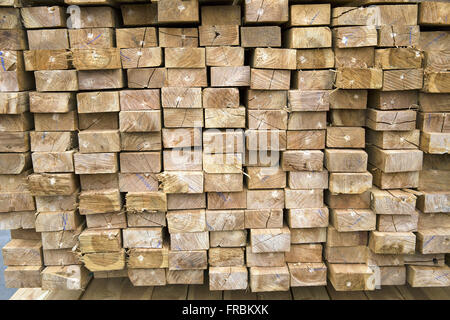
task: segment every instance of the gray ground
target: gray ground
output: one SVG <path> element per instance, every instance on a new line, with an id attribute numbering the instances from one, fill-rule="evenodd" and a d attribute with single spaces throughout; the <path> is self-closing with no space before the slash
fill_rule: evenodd
<path id="1" fill-rule="evenodd" d="M 5 288 L 4 277 L 3 272 L 6 267 L 3 264 L 3 258 L 1 254 L 0 255 L 0 300 L 5 300 L 9 299 L 16 290 L 17 289 L 13 289 Z M 0 248 L 4 248 L 3 247 L 10 239 L 10 232 L 7 230 L 0 230 Z"/>

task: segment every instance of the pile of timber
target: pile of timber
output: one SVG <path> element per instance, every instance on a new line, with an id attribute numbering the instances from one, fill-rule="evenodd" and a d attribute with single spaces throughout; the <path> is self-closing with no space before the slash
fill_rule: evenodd
<path id="1" fill-rule="evenodd" d="M 0 179 L 0 229 L 11 229 L 11 240 L 3 249 L 6 287 L 83 290 L 92 278 L 128 277 L 135 287 L 209 283 L 210 290 L 288 291 L 290 287 L 331 285 L 338 291 L 373 290 L 385 285 L 410 285 L 414 287 L 450 286 L 450 155 L 450 127 L 448 118 L 450 95 L 450 6 L 449 2 L 381 1 L 330 1 L 320 4 L 283 0 L 212 1 L 202 0 L 160 0 L 155 2 L 95 0 L 46 1 L 44 5 L 28 0 L 0 0 Z"/>

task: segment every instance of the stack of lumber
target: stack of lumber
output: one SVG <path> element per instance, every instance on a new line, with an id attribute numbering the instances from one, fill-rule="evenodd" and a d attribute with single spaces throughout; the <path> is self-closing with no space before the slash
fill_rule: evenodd
<path id="1" fill-rule="evenodd" d="M 381 70 L 383 79 L 382 87 L 369 93 L 366 124 L 367 130 L 367 146 L 369 169 L 373 176 L 374 187 L 371 191 L 371 208 L 377 216 L 376 229 L 370 233 L 369 244 L 371 263 L 378 267 L 379 285 L 405 285 L 406 277 L 405 259 L 415 253 L 415 236 L 413 232 L 417 231 L 418 215 L 416 211 L 416 196 L 401 189 L 416 188 L 422 164 L 423 153 L 418 149 L 419 131 L 415 129 L 418 90 L 422 88 L 423 75 L 422 64 L 422 54 L 416 47 L 418 43 L 411 30 L 411 37 L 398 36 L 396 32 L 391 30 L 392 43 L 384 42 L 379 44 L 374 53 L 375 67 Z M 399 5 L 394 8 L 399 11 L 393 16 L 398 17 L 401 11 L 405 14 L 395 21 L 395 25 L 412 30 L 417 30 L 417 5 Z"/>
<path id="2" fill-rule="evenodd" d="M 336 290 L 374 290 L 376 282 L 374 271 L 368 263 L 369 252 L 367 245 L 369 231 L 374 230 L 376 223 L 375 213 L 370 209 L 370 194 L 369 190 L 372 186 L 372 174 L 367 171 L 368 156 L 365 150 L 365 130 L 368 89 L 378 89 L 382 84 L 381 71 L 374 64 L 374 51 L 377 44 L 377 31 L 374 22 L 370 20 L 370 14 L 366 13 L 370 8 L 333 7 L 331 20 L 336 72 L 335 88 L 330 98 L 330 122 L 327 128 L 325 157 L 326 167 L 330 173 L 327 195 L 327 204 L 330 209 L 330 226 L 327 231 L 327 238 L 325 256 L 329 265 L 329 280 Z M 356 12 L 357 17 L 366 15 L 368 19 L 355 19 Z"/>
<path id="3" fill-rule="evenodd" d="M 450 110 L 450 82 L 449 78 L 450 70 L 450 59 L 449 55 L 450 45 L 448 28 L 450 24 L 445 17 L 450 11 L 450 5 L 446 3 L 438 3 L 430 2 L 420 4 L 419 21 L 422 30 L 418 47 L 424 54 L 424 82 L 423 89 L 419 96 L 419 109 L 417 121 L 417 127 L 420 131 L 420 148 L 424 153 L 422 170 L 419 174 L 418 191 L 413 193 L 417 196 L 417 207 L 419 216 L 416 237 L 416 254 L 412 262 L 404 260 L 407 266 L 407 281 L 413 287 L 432 286 L 441 286 L 446 284 L 449 268 L 445 263 L 445 254 L 450 252 L 448 240 L 450 236 L 450 208 L 449 204 L 450 194 L 449 184 L 450 178 L 450 130 L 448 117 Z M 434 39 L 439 36 L 444 37 L 443 41 Z"/>
<path id="4" fill-rule="evenodd" d="M 26 66 L 24 62 L 24 50 L 28 49 L 26 32 L 21 17 L 19 8 L 13 8 L 11 3 L 5 3 L 5 6 L 0 8 L 1 19 L 0 24 L 0 58 L 1 62 L 0 73 L 0 214 L 0 230 L 11 229 L 12 240 L 2 248 L 3 261 L 7 267 L 5 271 L 5 286 L 10 287 L 41 287 L 41 272 L 43 268 L 43 260 L 42 243 L 39 234 L 35 232 L 35 217 L 36 209 L 35 200 L 28 187 L 27 178 L 33 172 L 30 148 L 30 131 L 34 126 L 32 116 L 29 111 L 29 98 L 27 90 L 34 88 L 34 81 L 32 73 L 26 72 Z"/>
<path id="5" fill-rule="evenodd" d="M 450 278 L 444 255 L 450 253 L 449 133 L 450 87 L 448 2 L 382 1 L 313 1 L 261 0 L 232 1 L 182 0 L 137 1 L 83 0 L 45 1 L 45 5 L 25 0 L 0 1 L 0 124 L 0 229 L 11 229 L 12 240 L 3 249 L 7 287 L 84 290 L 92 278 L 128 277 L 134 286 L 156 286 L 209 283 L 209 290 L 287 291 L 291 287 L 332 285 L 338 291 L 374 290 L 385 285 L 450 286 Z"/>

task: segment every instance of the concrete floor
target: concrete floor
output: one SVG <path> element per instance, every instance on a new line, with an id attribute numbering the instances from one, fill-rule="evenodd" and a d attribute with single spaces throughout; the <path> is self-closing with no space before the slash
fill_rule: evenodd
<path id="1" fill-rule="evenodd" d="M 3 273 L 5 268 L 7 267 L 3 265 L 3 258 L 1 254 L 0 255 L 0 300 L 6 300 L 10 298 L 16 290 L 16 289 L 5 288 L 4 275 Z M 0 230 L 0 248 L 4 248 L 3 247 L 10 239 L 10 232 L 7 230 Z"/>

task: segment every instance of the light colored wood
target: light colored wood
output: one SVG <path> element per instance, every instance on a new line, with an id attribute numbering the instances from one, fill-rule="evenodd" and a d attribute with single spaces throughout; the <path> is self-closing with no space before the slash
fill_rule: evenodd
<path id="1" fill-rule="evenodd" d="M 290 70 L 278 70 L 256 69 L 251 68 L 251 81 L 250 85 L 251 89 L 266 90 L 288 90 L 290 83 Z"/>
<path id="2" fill-rule="evenodd" d="M 161 100 L 163 108 L 202 108 L 202 92 L 200 88 L 185 88 L 167 87 L 161 89 Z"/>
<path id="3" fill-rule="evenodd" d="M 437 25 L 448 26 L 449 22 L 446 18 L 450 12 L 450 4 L 443 2 L 439 2 L 432 2 L 420 3 L 420 7 L 418 20 L 420 25 Z"/>
<path id="4" fill-rule="evenodd" d="M 289 291 L 290 276 L 288 267 L 285 265 L 282 267 L 250 267 L 250 287 L 252 292 L 284 291 Z"/>
<path id="5" fill-rule="evenodd" d="M 199 30 L 200 46 L 217 46 L 228 45 L 230 46 L 235 45 L 239 45 L 239 25 L 221 25 L 217 24 L 215 25 L 203 25 L 199 26 Z"/>
<path id="6" fill-rule="evenodd" d="M 320 262 L 322 261 L 322 244 L 294 244 L 290 246 L 290 251 L 285 252 L 285 258 L 286 262 L 291 263 Z"/>
<path id="7" fill-rule="evenodd" d="M 252 68 L 273 69 L 281 69 L 296 70 L 296 50 L 288 49 L 266 48 L 256 48 L 253 52 L 250 64 Z"/>
<path id="8" fill-rule="evenodd" d="M 1 174 L 19 174 L 29 169 L 30 169 L 30 153 L 2 153 L 0 156 L 0 162 L 1 166 L 0 171 Z"/>
<path id="9" fill-rule="evenodd" d="M 125 250 L 121 248 L 121 251 L 115 252 L 103 252 L 87 253 L 81 256 L 81 260 L 83 264 L 88 270 L 92 272 L 101 271 L 112 271 L 121 270 L 125 268 Z"/>
<path id="10" fill-rule="evenodd" d="M 239 107 L 237 108 L 211 108 L 205 109 L 205 128 L 245 128 L 245 107 Z"/>
<path id="11" fill-rule="evenodd" d="M 304 130 L 300 131 L 286 131 L 287 137 L 287 149 L 299 150 L 304 149 L 310 150 L 317 149 L 325 149 L 325 136 L 326 138 L 325 130 Z"/>
<path id="12" fill-rule="evenodd" d="M 247 289 L 248 285 L 248 272 L 246 267 L 236 266 L 230 267 L 209 267 L 209 290 L 243 290 Z"/>
<path id="13" fill-rule="evenodd" d="M 355 194 L 359 194 L 364 192 L 370 189 L 372 185 L 372 175 L 368 171 L 360 173 L 330 173 L 329 182 L 329 188 L 330 192 L 334 193 Z"/>
<path id="14" fill-rule="evenodd" d="M 301 151 L 293 150 L 291 151 L 283 151 L 281 158 L 281 166 L 284 171 L 321 171 L 323 167 L 323 160 L 324 156 L 322 151 L 317 150 L 305 151 Z"/>
<path id="15" fill-rule="evenodd" d="M 367 265 L 359 264 L 328 264 L 328 277 L 335 290 L 340 291 L 350 291 L 371 290 L 375 290 L 375 281 L 376 283 L 374 272 Z"/>
<path id="16" fill-rule="evenodd" d="M 34 74 L 36 82 L 36 89 L 39 91 L 76 91 L 79 89 L 78 85 L 77 72 L 74 70 L 47 70 L 45 71 L 35 71 Z"/>
<path id="17" fill-rule="evenodd" d="M 190 284 L 188 285 L 197 284 L 204 284 L 204 270 L 178 270 L 176 271 L 166 270 L 167 283 L 172 284 Z M 162 288 L 169 288 L 168 294 L 179 293 L 175 289 L 181 286 L 170 287 L 170 285 L 165 287 L 159 287 Z M 158 300 L 158 296 L 154 295 L 151 299 Z M 186 289 L 187 291 L 187 286 Z"/>
<path id="18" fill-rule="evenodd" d="M 247 242 L 247 230 L 234 230 L 230 231 L 210 231 L 210 247 L 244 247 Z"/>
<path id="19" fill-rule="evenodd" d="M 288 1 L 284 0 L 271 0 L 266 2 L 259 0 L 253 0 L 245 4 L 244 11 L 244 19 L 245 23 L 283 23 L 288 21 L 289 17 L 289 6 Z"/>
<path id="20" fill-rule="evenodd" d="M 126 69 L 133 68 L 159 67 L 162 63 L 162 48 L 126 48 L 120 50 L 120 56 L 122 68 Z"/>
<path id="21" fill-rule="evenodd" d="M 331 31 L 329 27 L 297 27 L 288 29 L 285 33 L 285 44 L 287 48 L 305 49 L 322 48 L 326 48 L 331 47 L 332 41 L 332 35 Z"/>
<path id="22" fill-rule="evenodd" d="M 334 45 L 339 48 L 350 48 L 365 47 L 376 46 L 378 42 L 378 35 L 376 27 L 368 25 L 368 26 L 341 27 L 333 28 L 333 37 Z"/>
<path id="23" fill-rule="evenodd" d="M 170 233 L 170 249 L 179 251 L 194 250 L 206 250 L 210 248 L 209 239 L 209 232 L 190 232 L 188 233 Z"/>
<path id="24" fill-rule="evenodd" d="M 26 40 L 27 38 L 25 31 L 21 29 L 12 29 L 10 30 L 1 30 L 0 33 L 0 41 L 1 47 L 5 49 L 6 50 L 26 50 L 28 49 Z"/>
<path id="25" fill-rule="evenodd" d="M 162 27 L 158 29 L 159 31 L 159 45 L 162 47 L 198 47 L 198 28 L 162 28 Z"/>
<path id="26" fill-rule="evenodd" d="M 133 286 L 162 286 L 166 285 L 166 274 L 165 269 L 128 269 L 128 276 Z"/>
<path id="27" fill-rule="evenodd" d="M 35 211 L 24 211 L 22 212 L 5 212 L 0 215 L 0 230 L 21 229 L 21 228 L 28 229 L 35 227 L 34 218 L 35 220 Z"/>
<path id="28" fill-rule="evenodd" d="M 0 114 L 19 114 L 28 111 L 29 107 L 29 95 L 24 92 L 2 92 L 0 95 Z"/>
<path id="29" fill-rule="evenodd" d="M 43 268 L 40 266 L 8 266 L 4 271 L 5 288 L 41 288 L 41 272 Z"/>
<path id="30" fill-rule="evenodd" d="M 169 270 L 193 270 L 198 269 L 202 270 L 206 269 L 208 265 L 207 258 L 207 250 L 191 250 L 189 251 L 169 251 Z"/>
<path id="31" fill-rule="evenodd" d="M 368 232 L 363 231 L 345 232 L 341 232 L 337 231 L 334 227 L 330 225 L 327 229 L 327 244 L 326 242 L 327 247 L 338 247 L 351 246 L 349 247 L 365 246 L 367 245 L 368 237 Z"/>
<path id="32" fill-rule="evenodd" d="M 418 25 L 403 25 L 397 24 L 395 25 L 384 25 L 380 26 L 379 33 L 379 40 L 378 45 L 383 47 L 418 46 L 419 42 L 420 33 L 420 29 Z"/>
<path id="33" fill-rule="evenodd" d="M 323 208 L 310 208 L 292 209 L 288 209 L 287 214 L 287 222 L 290 228 L 311 228 L 328 227 L 328 207 Z M 306 262 L 312 262 L 311 260 Z"/>
<path id="34" fill-rule="evenodd" d="M 25 51 L 23 55 L 26 71 L 44 70 L 49 70 L 68 69 L 71 67 L 70 58 L 69 52 L 63 49 L 59 50 L 37 50 Z"/>
<path id="35" fill-rule="evenodd" d="M 447 287 L 449 284 L 448 273 L 450 268 L 447 266 L 438 267 L 426 266 L 407 266 L 407 278 L 408 284 L 412 287 Z"/>
<path id="36" fill-rule="evenodd" d="M 301 26 L 324 25 L 330 25 L 331 5 L 329 4 L 308 4 L 302 5 L 290 5 L 290 19 L 289 23 L 293 26 Z"/>
<path id="37" fill-rule="evenodd" d="M 269 228 L 281 228 L 283 224 L 283 213 L 282 209 L 250 209 L 244 211 L 245 217 L 245 229 Z"/>
<path id="38" fill-rule="evenodd" d="M 78 182 L 75 175 L 72 173 L 48 174 L 45 173 L 37 174 L 38 173 L 28 176 L 28 184 L 30 191 L 33 195 L 39 196 L 54 195 L 68 195 L 73 194 L 77 190 Z"/>
<path id="39" fill-rule="evenodd" d="M 30 150 L 29 132 L 0 132 L 0 152 L 25 152 Z"/>
<path id="40" fill-rule="evenodd" d="M 250 85 L 250 66 L 237 66 L 235 67 L 211 67 L 211 86 L 216 87 L 223 87 L 246 86 Z"/>
<path id="41" fill-rule="evenodd" d="M 246 267 L 281 267 L 285 265 L 285 252 L 273 252 L 253 253 L 250 246 L 248 244 L 245 251 L 246 255 Z"/>
<path id="42" fill-rule="evenodd" d="M 13 239 L 3 246 L 2 251 L 3 260 L 5 265 L 10 266 L 42 266 L 42 244 L 41 240 L 31 240 L 17 239 Z"/>
<path id="43" fill-rule="evenodd" d="M 382 149 L 417 149 L 419 142 L 420 130 L 402 131 L 375 131 L 370 129 L 366 131 L 366 138 L 368 144 L 372 144 Z"/>
<path id="44" fill-rule="evenodd" d="M 282 189 L 270 189 L 266 190 L 247 190 L 247 209 L 264 209 L 268 208 L 275 209 L 280 209 L 284 208 L 285 198 L 284 193 Z"/>
<path id="45" fill-rule="evenodd" d="M 336 83 L 336 87 L 342 89 L 381 89 L 383 85 L 383 71 L 379 69 L 368 68 L 364 69 L 360 68 L 342 68 L 337 71 Z"/>
<path id="46" fill-rule="evenodd" d="M 424 152 L 432 154 L 447 154 L 450 148 L 449 139 L 449 133 L 434 133 L 422 132 L 420 144 L 420 147 Z"/>
<path id="47" fill-rule="evenodd" d="M 244 229 L 244 210 L 206 210 L 206 226 L 208 231 L 217 231 L 240 230 Z"/>
<path id="48" fill-rule="evenodd" d="M 416 242 L 418 251 L 423 254 L 428 254 L 447 253 L 449 250 L 449 245 L 448 241 L 450 228 L 449 230 L 448 226 L 443 225 L 442 227 L 430 229 L 420 230 L 416 233 L 417 238 Z"/>
<path id="49" fill-rule="evenodd" d="M 424 92 L 437 93 L 449 93 L 450 91 L 450 86 L 448 85 L 450 76 L 450 72 L 428 72 L 424 74 L 423 89 Z"/>
<path id="50" fill-rule="evenodd" d="M 120 132 L 140 132 L 157 131 L 161 130 L 161 111 L 157 110 L 153 110 L 149 111 L 123 111 L 119 112 Z"/>
<path id="51" fill-rule="evenodd" d="M 167 77 L 167 70 L 164 68 L 140 68 L 136 69 L 127 69 L 128 87 L 131 88 L 160 88 L 166 85 Z"/>
<path id="52" fill-rule="evenodd" d="M 165 66 L 168 68 L 201 68 L 205 67 L 205 48 L 185 48 L 164 48 Z"/>
<path id="53" fill-rule="evenodd" d="M 368 92 L 367 90 L 347 90 L 340 89 L 334 90 L 330 93 L 330 109 L 366 109 Z"/>
<path id="54" fill-rule="evenodd" d="M 443 132 L 447 133 L 450 132 L 450 125 L 448 122 L 447 113 L 425 113 L 419 112 L 418 115 L 417 126 L 421 131 L 432 132 Z"/>
<path id="55" fill-rule="evenodd" d="M 315 286 L 319 286 L 326 285 L 327 268 L 324 263 L 288 263 L 288 266 L 290 274 L 290 285 L 292 288 L 296 287 Z"/>
<path id="56" fill-rule="evenodd" d="M 335 55 L 334 51 L 330 48 L 321 48 L 323 49 L 317 48 L 319 49 L 307 49 L 297 50 L 297 69 L 319 69 L 334 68 L 335 64 Z"/>
<path id="57" fill-rule="evenodd" d="M 83 224 L 83 220 L 76 210 L 71 211 L 62 211 L 44 212 L 40 212 L 36 213 L 35 228 L 37 232 L 44 232 L 69 231 L 76 231 L 81 228 L 78 227 Z"/>
<path id="58" fill-rule="evenodd" d="M 401 214 L 410 215 L 415 213 L 416 201 L 416 197 L 411 193 L 400 190 L 380 190 L 374 187 L 371 191 L 371 208 L 378 214 L 394 214 L 399 215 Z"/>
<path id="59" fill-rule="evenodd" d="M 323 190 L 319 189 L 296 190 L 292 190 L 285 187 L 285 207 L 288 209 L 320 208 L 323 207 Z"/>
<path id="60" fill-rule="evenodd" d="M 108 212 L 110 213 L 89 214 L 85 215 L 87 227 L 90 228 L 101 228 L 105 229 L 122 228 L 126 228 L 127 226 L 126 216 L 124 212 Z"/>
<path id="61" fill-rule="evenodd" d="M 0 212 L 26 211 L 35 210 L 35 206 L 34 199 L 31 193 L 27 191 L 23 191 L 19 192 L 4 192 L 0 193 Z"/>
<path id="62" fill-rule="evenodd" d="M 301 70 L 293 73 L 293 87 L 297 89 L 306 90 L 328 90 L 333 88 L 335 79 L 335 72 L 330 70 Z M 325 101 L 328 105 L 328 94 Z"/>
<path id="63" fill-rule="evenodd" d="M 366 263 L 367 260 L 368 250 L 367 246 L 348 246 L 338 247 L 340 246 L 332 247 L 326 246 L 324 254 L 325 259 L 330 263 Z"/>
<path id="64" fill-rule="evenodd" d="M 388 173 L 403 172 L 409 172 L 414 171 L 421 170 L 423 161 L 423 152 L 419 150 L 384 150 L 374 146 L 371 146 L 366 149 L 369 157 L 369 163 L 370 163 L 380 169 L 384 172 Z"/>
<path id="65" fill-rule="evenodd" d="M 167 212 L 166 216 L 167 220 L 169 233 L 199 232 L 202 232 L 206 230 L 206 219 L 205 210 L 201 209 L 197 210 L 183 210 L 171 211 Z"/>
<path id="66" fill-rule="evenodd" d="M 157 36 L 157 31 L 155 27 L 141 27 L 137 28 L 117 28 L 115 29 L 117 48 L 144 48 L 155 47 L 158 45 Z M 69 37 L 71 34 L 71 30 L 69 30 Z"/>
<path id="67" fill-rule="evenodd" d="M 122 206 L 122 201 L 119 190 L 115 189 L 106 189 L 102 190 L 96 190 L 82 191 L 79 196 L 79 208 L 80 214 L 85 215 L 101 213 L 117 212 L 121 210 Z"/>
<path id="68" fill-rule="evenodd" d="M 372 231 L 369 238 L 369 247 L 374 253 L 385 254 L 411 254 L 415 252 L 416 240 L 414 233 L 410 232 L 388 232 Z"/>
<path id="69" fill-rule="evenodd" d="M 385 49 L 379 49 L 375 50 L 375 66 L 384 70 L 397 69 L 410 69 L 421 68 L 422 64 L 423 54 L 419 51 L 412 48 L 389 48 Z"/>
<path id="70" fill-rule="evenodd" d="M 114 47 L 114 29 L 105 27 L 97 28 L 96 26 L 95 28 L 77 29 L 69 29 L 69 38 L 70 48 L 81 49 L 108 49 Z"/>
<path id="71" fill-rule="evenodd" d="M 426 83 L 424 83 L 424 78 L 423 69 L 407 69 L 405 70 L 387 70 L 383 71 L 383 85 L 382 90 L 386 91 L 407 90 L 413 90 L 422 89 L 422 86 L 426 87 Z"/>
<path id="72" fill-rule="evenodd" d="M 200 193 L 196 194 L 167 194 L 167 207 L 169 210 L 188 209 L 206 208 L 206 197 L 205 193 Z"/>
<path id="73" fill-rule="evenodd" d="M 169 268 L 169 251 L 167 243 L 163 243 L 163 247 L 154 249 L 146 248 L 135 248 L 128 250 L 127 265 L 127 269 L 134 269 L 163 268 Z"/>
<path id="74" fill-rule="evenodd" d="M 45 268 L 41 273 L 42 277 L 42 290 L 84 290 L 88 284 L 91 279 L 91 276 L 84 266 L 74 265 L 68 266 L 50 266 Z"/>
<path id="75" fill-rule="evenodd" d="M 376 226 L 376 214 L 372 210 L 366 209 L 330 209 L 330 223 L 337 231 L 342 232 L 365 231 L 375 230 Z"/>
<path id="76" fill-rule="evenodd" d="M 167 86 L 195 87 L 208 87 L 207 74 L 206 66 L 205 68 L 187 68 L 167 69 Z"/>
<path id="77" fill-rule="evenodd" d="M 126 200 L 127 210 L 132 211 L 141 211 L 145 210 L 152 211 L 167 211 L 167 197 L 165 193 L 161 192 L 128 192 L 126 196 Z"/>
<path id="78" fill-rule="evenodd" d="M 173 23 L 180 23 L 199 22 L 199 4 L 197 0 L 190 0 L 186 1 L 176 0 L 160 0 L 157 7 L 158 9 L 158 22 Z M 177 8 L 177 10 L 172 10 L 173 8 Z"/>
<path id="79" fill-rule="evenodd" d="M 163 244 L 163 239 L 164 233 L 163 228 L 159 227 L 148 227 L 144 228 L 128 228 L 123 230 L 123 248 L 151 248 L 155 249 L 162 248 Z"/>
<path id="80" fill-rule="evenodd" d="M 365 172 L 367 169 L 367 165 L 368 157 L 366 152 L 362 150 L 342 149 L 325 149 L 325 166 L 329 172 Z"/>
<path id="81" fill-rule="evenodd" d="M 84 228 L 84 224 L 80 224 L 74 231 L 69 230 L 65 230 L 53 232 L 41 232 L 43 249 L 45 250 L 66 249 L 72 249 L 77 246 L 78 242 L 77 240 L 79 235 Z"/>
<path id="82" fill-rule="evenodd" d="M 241 25 L 241 7 L 237 5 L 222 5 L 220 6 L 201 6 L 201 17 L 202 25 Z"/>
<path id="83" fill-rule="evenodd" d="M 241 46 L 245 48 L 246 47 L 281 47 L 281 28 L 278 26 L 269 26 L 247 27 L 242 26 L 241 29 Z"/>
<path id="84" fill-rule="evenodd" d="M 68 34 L 67 29 L 41 29 L 37 30 L 27 30 L 28 42 L 28 46 L 30 50 L 52 50 L 69 49 L 69 45 Z M 21 49 L 26 49 L 25 47 Z"/>
<path id="85" fill-rule="evenodd" d="M 388 4 L 386 5 L 370 6 L 361 8 L 357 7 L 339 7 L 332 10 L 332 26 L 345 25 L 373 25 L 377 26 L 382 25 L 392 25 L 396 24 L 401 25 L 417 25 L 418 4 L 409 4 L 392 6 Z M 366 1 L 367 2 L 361 4 L 372 4 L 380 1 Z M 398 3 L 403 1 L 394 1 Z"/>
<path id="86" fill-rule="evenodd" d="M 21 18 L 21 14 L 18 8 L 7 8 L 1 7 L 0 12 L 4 17 L 4 21 L 0 24 L 1 29 L 19 29 L 22 27 Z M 3 5 L 8 6 L 14 6 L 14 3 L 3 3 L 6 1 L 2 1 L 2 7 Z"/>
<path id="87" fill-rule="evenodd" d="M 374 166 L 369 163 L 368 166 L 368 170 L 373 176 L 373 184 L 382 189 L 387 189 L 410 188 L 417 188 L 419 184 L 419 171 L 399 172 L 390 173 L 386 173 Z"/>
<path id="88" fill-rule="evenodd" d="M 352 127 L 327 127 L 327 132 L 326 143 L 327 147 L 334 148 L 364 148 L 365 144 L 365 132 L 364 128 Z"/>
<path id="89" fill-rule="evenodd" d="M 122 247 L 122 238 L 121 234 L 120 229 L 101 230 L 102 229 L 86 229 L 79 235 L 79 239 L 80 249 L 82 253 L 109 252 L 120 251 Z"/>
<path id="90" fill-rule="evenodd" d="M 335 47 L 334 49 L 333 47 L 335 59 L 335 68 L 370 68 L 374 67 L 374 56 L 375 52 L 374 47 L 365 47 L 345 48 L 341 48 Z"/>
<path id="91" fill-rule="evenodd" d="M 275 252 L 289 252 L 290 248 L 290 232 L 289 228 L 285 227 L 280 229 L 250 229 L 250 244 L 252 253 Z"/>
<path id="92" fill-rule="evenodd" d="M 214 267 L 224 267 L 241 266 L 245 266 L 244 260 L 245 248 L 210 248 L 208 251 L 208 262 L 209 266 Z"/>
<path id="93" fill-rule="evenodd" d="M 78 78 L 79 82 L 79 90 L 96 90 L 113 89 L 124 88 L 124 78 L 122 69 L 113 69 L 111 70 L 81 70 L 77 71 Z"/>
<path id="94" fill-rule="evenodd" d="M 206 47 L 206 65 L 213 67 L 222 67 L 243 66 L 244 64 L 244 48 L 240 47 L 221 46 L 219 47 Z"/>

